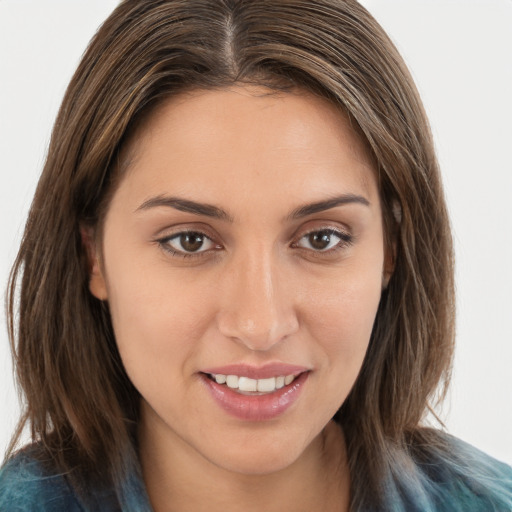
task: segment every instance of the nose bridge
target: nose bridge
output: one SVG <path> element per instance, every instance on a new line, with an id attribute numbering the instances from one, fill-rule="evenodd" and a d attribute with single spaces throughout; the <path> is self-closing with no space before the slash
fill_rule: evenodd
<path id="1" fill-rule="evenodd" d="M 231 338 L 235 338 L 252 350 L 268 350 L 281 340 L 295 331 L 297 327 L 297 321 L 292 303 L 283 282 L 283 264 L 270 248 L 263 249 L 255 251 L 246 251 L 233 257 L 228 274 L 226 285 L 223 291 L 225 295 L 219 321 L 219 326 L 223 334 Z"/>

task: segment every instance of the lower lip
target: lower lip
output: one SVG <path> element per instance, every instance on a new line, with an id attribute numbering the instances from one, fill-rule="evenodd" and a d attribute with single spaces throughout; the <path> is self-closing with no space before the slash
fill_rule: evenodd
<path id="1" fill-rule="evenodd" d="M 203 374 L 201 376 L 211 395 L 218 405 L 228 413 L 236 418 L 247 421 L 261 421 L 273 419 L 281 415 L 297 401 L 310 372 L 304 372 L 294 380 L 291 384 L 271 393 L 263 395 L 244 395 L 239 393 L 225 385 L 220 385 Z"/>

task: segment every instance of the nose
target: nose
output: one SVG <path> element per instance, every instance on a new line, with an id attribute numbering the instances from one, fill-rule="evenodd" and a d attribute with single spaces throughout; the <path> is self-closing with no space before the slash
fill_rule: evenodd
<path id="1" fill-rule="evenodd" d="M 298 330 L 299 323 L 294 306 L 293 294 L 289 272 L 283 269 L 284 262 L 278 263 L 270 254 L 265 256 L 260 254 L 241 255 L 234 259 L 219 284 L 219 291 L 222 295 L 221 306 L 217 316 L 218 327 L 222 334 L 243 344 L 252 351 L 268 351 Z"/>

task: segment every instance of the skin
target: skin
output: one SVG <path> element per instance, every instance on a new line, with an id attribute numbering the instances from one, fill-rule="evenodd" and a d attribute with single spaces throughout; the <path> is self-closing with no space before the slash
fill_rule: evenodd
<path id="1" fill-rule="evenodd" d="M 364 145 L 345 117 L 326 101 L 306 93 L 275 93 L 263 88 L 238 86 L 228 89 L 188 93 L 172 99 L 160 107 L 141 128 L 124 153 L 127 168 L 108 209 L 98 245 L 91 244 L 92 267 L 90 289 L 97 298 L 108 301 L 120 353 L 128 375 L 142 395 L 142 419 L 139 431 L 142 468 L 151 501 L 155 511 L 348 510 L 350 481 L 345 458 L 345 445 L 341 429 L 331 421 L 355 382 L 365 356 L 382 289 L 390 274 L 384 243 L 381 207 L 374 169 Z M 247 422 L 226 414 L 210 396 L 200 375 L 201 369 L 240 362 L 259 366 L 271 361 L 302 365 L 311 371 L 297 401 L 283 414 L 271 420 Z M 169 206 L 147 206 L 148 199 L 173 196 L 223 209 L 230 219 L 221 219 L 178 210 Z M 346 194 L 364 198 L 294 219 L 290 214 L 299 208 Z M 187 230 L 206 234 L 199 251 L 185 258 L 168 250 L 184 250 L 176 234 Z M 326 251 L 312 245 L 312 234 L 325 234 L 327 229 L 341 232 L 348 242 L 331 233 Z"/>

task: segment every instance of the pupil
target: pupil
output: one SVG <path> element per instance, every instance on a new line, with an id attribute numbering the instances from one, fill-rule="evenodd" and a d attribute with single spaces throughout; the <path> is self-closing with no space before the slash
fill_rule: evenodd
<path id="1" fill-rule="evenodd" d="M 316 232 L 318 233 L 313 233 L 309 235 L 309 240 L 312 247 L 319 250 L 324 250 L 329 246 L 331 239 L 330 233 L 326 232 Z"/>
<path id="2" fill-rule="evenodd" d="M 181 245 L 183 249 L 189 252 L 194 252 L 200 249 L 203 244 L 204 238 L 201 234 L 195 233 L 189 233 L 181 235 L 180 240 Z"/>

